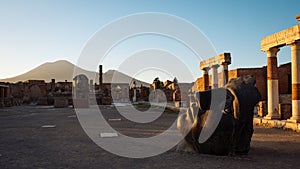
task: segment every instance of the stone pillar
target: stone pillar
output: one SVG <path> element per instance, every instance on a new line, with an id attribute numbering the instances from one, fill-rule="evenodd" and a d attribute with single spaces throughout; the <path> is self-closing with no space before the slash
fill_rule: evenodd
<path id="1" fill-rule="evenodd" d="M 101 65 L 99 65 L 99 83 L 100 89 L 103 85 L 103 66 Z"/>
<path id="2" fill-rule="evenodd" d="M 219 65 L 213 65 L 212 68 L 212 89 L 217 88 L 218 88 L 218 69 Z"/>
<path id="3" fill-rule="evenodd" d="M 204 90 L 208 90 L 209 88 L 209 72 L 210 68 L 208 67 L 207 67 L 203 69 L 203 80 L 204 84 L 203 82 L 204 88 Z"/>
<path id="4" fill-rule="evenodd" d="M 223 86 L 221 87 L 223 87 L 227 84 L 228 80 L 228 63 L 222 63 L 222 79 L 223 85 L 222 83 Z"/>
<path id="5" fill-rule="evenodd" d="M 272 48 L 267 51 L 267 58 L 268 56 L 267 63 L 267 75 L 268 101 L 268 113 L 266 117 L 264 118 L 269 119 L 280 119 L 280 115 L 278 110 L 279 98 L 278 81 L 277 62 L 277 53 L 279 50 L 279 48 Z"/>
<path id="6" fill-rule="evenodd" d="M 134 88 L 133 91 L 134 93 L 133 98 L 133 102 L 136 102 L 137 101 L 136 92 L 136 88 Z"/>
<path id="7" fill-rule="evenodd" d="M 300 41 L 296 41 L 296 42 L 291 44 L 291 54 L 292 66 L 291 70 L 292 74 L 292 116 L 288 121 L 296 122 L 300 122 L 300 72 L 299 74 L 300 68 Z"/>

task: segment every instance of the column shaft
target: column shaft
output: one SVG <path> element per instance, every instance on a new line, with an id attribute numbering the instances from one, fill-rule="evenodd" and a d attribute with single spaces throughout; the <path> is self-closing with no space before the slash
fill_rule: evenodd
<path id="1" fill-rule="evenodd" d="M 219 66 L 217 65 L 213 65 L 212 68 L 212 89 L 217 88 L 218 88 L 218 70 L 217 70 Z"/>
<path id="2" fill-rule="evenodd" d="M 292 72 L 292 116 L 289 120 L 289 121 L 296 122 L 300 122 L 300 72 L 299 74 L 300 68 L 300 42 L 296 42 L 292 44 L 291 43 L 291 48 L 292 66 L 291 70 Z"/>
<path id="3" fill-rule="evenodd" d="M 223 63 L 222 66 L 222 79 L 223 85 L 222 83 L 223 86 L 222 87 L 226 85 L 228 81 L 228 64 L 227 63 Z"/>
<path id="4" fill-rule="evenodd" d="M 268 99 L 268 113 L 266 117 L 264 118 L 269 119 L 280 119 L 280 115 L 278 111 L 279 98 L 278 81 L 277 59 L 277 52 L 280 50 L 277 48 L 272 48 L 267 51 L 268 60 L 267 71 Z"/>
<path id="5" fill-rule="evenodd" d="M 203 80 L 204 90 L 208 90 L 209 88 L 209 69 L 211 68 L 204 68 L 203 71 Z"/>

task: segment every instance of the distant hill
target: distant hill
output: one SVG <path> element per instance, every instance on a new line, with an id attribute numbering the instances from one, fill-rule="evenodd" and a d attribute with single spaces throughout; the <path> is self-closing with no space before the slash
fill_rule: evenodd
<path id="1" fill-rule="evenodd" d="M 9 82 L 14 83 L 19 81 L 36 80 L 45 80 L 46 82 L 50 82 L 52 78 L 56 80 L 56 82 L 63 81 L 67 80 L 67 81 L 71 82 L 73 78 L 73 73 L 75 66 L 75 65 L 67 61 L 63 60 L 58 60 L 60 61 L 52 62 L 48 62 L 41 65 L 25 73 L 11 78 L 1 79 L 0 80 L 2 82 Z M 114 82 L 117 83 L 130 83 L 132 79 L 131 77 L 125 74 L 115 70 L 109 70 L 103 74 L 103 82 L 106 83 L 111 83 L 113 76 L 114 78 Z M 93 79 L 96 74 L 96 78 L 98 80 L 93 82 L 98 84 L 99 74 L 95 72 L 89 71 L 79 68 L 77 69 L 84 73 L 89 79 Z M 142 84 L 145 86 L 149 86 L 149 84 L 136 79 L 133 80 L 135 80 L 137 85 L 139 86 Z"/>

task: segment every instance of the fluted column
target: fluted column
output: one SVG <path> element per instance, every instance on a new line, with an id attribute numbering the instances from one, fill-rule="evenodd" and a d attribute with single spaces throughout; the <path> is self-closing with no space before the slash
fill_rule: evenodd
<path id="1" fill-rule="evenodd" d="M 277 53 L 279 50 L 279 48 L 272 48 L 265 52 L 267 52 L 268 61 L 267 62 L 267 73 L 268 101 L 268 113 L 266 117 L 264 118 L 269 119 L 280 119 L 280 115 L 278 111 L 279 97 L 278 82 L 277 57 Z"/>
<path id="2" fill-rule="evenodd" d="M 222 83 L 223 81 L 222 87 L 225 86 L 228 81 L 228 63 L 222 63 L 221 67 L 222 65 Z"/>
<path id="3" fill-rule="evenodd" d="M 203 82 L 204 88 L 204 90 L 208 90 L 209 88 L 209 72 L 210 68 L 208 67 L 207 67 L 203 69 L 203 80 L 204 84 Z"/>
<path id="4" fill-rule="evenodd" d="M 289 121 L 296 122 L 300 122 L 300 72 L 299 74 L 300 68 L 300 41 L 296 42 L 295 42 L 290 45 L 291 47 L 292 66 L 291 70 L 292 72 L 292 116 L 289 120 Z"/>
<path id="5" fill-rule="evenodd" d="M 212 89 L 217 88 L 218 88 L 218 69 L 219 65 L 213 65 L 212 68 Z"/>

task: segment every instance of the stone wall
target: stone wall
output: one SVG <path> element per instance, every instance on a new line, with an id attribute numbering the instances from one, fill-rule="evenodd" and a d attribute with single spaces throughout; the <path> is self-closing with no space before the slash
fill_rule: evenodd
<path id="1" fill-rule="evenodd" d="M 278 69 L 279 85 L 279 94 L 291 94 L 291 63 L 285 63 L 287 64 L 280 65 L 280 67 Z"/>
<path id="2" fill-rule="evenodd" d="M 258 68 L 241 68 L 228 71 L 228 79 L 235 78 L 240 76 L 249 75 L 256 77 L 256 85 L 261 94 L 261 100 L 267 100 L 267 68 L 265 65 L 264 67 Z M 281 65 L 278 67 L 279 85 L 279 93 L 280 95 L 285 94 L 291 94 L 291 78 L 290 80 L 291 74 L 291 63 L 288 63 Z M 196 81 L 193 87 L 193 91 L 204 91 L 203 78 L 204 77 L 199 77 Z M 222 84 L 222 73 L 218 74 L 219 81 L 219 85 Z M 209 78 L 211 79 L 211 75 Z M 218 86 L 221 87 L 223 86 Z"/>

